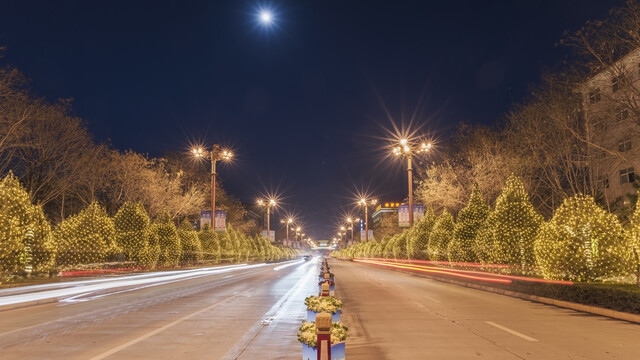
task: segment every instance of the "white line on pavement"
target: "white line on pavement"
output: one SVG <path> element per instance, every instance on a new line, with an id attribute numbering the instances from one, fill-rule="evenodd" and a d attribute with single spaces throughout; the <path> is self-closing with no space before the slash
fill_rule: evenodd
<path id="1" fill-rule="evenodd" d="M 485 321 L 485 323 L 512 334 L 524 339 L 528 341 L 534 342 L 539 341 L 536 339 L 528 336 L 511 329 L 493 322 L 489 321 Z"/>
<path id="2" fill-rule="evenodd" d="M 90 360 L 100 360 L 105 358 L 127 348 L 140 342 L 159 333 L 176 325 L 186 320 L 202 313 L 213 308 L 219 304 L 227 301 L 240 295 L 238 292 L 237 294 L 226 298 L 200 310 L 183 317 L 161 327 L 148 333 L 119 346 L 101 354 L 91 358 Z M 243 291 L 246 292 L 252 290 L 250 289 Z"/>

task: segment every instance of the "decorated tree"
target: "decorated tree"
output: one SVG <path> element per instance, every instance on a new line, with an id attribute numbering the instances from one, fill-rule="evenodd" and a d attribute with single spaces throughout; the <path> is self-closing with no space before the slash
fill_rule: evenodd
<path id="1" fill-rule="evenodd" d="M 55 248 L 51 236 L 51 226 L 45 217 L 41 207 L 31 204 L 28 194 L 14 175 L 10 174 L 0 181 L 0 272 L 12 274 L 24 273 L 25 271 L 46 272 L 53 268 L 55 255 Z"/>
<path id="2" fill-rule="evenodd" d="M 113 220 L 108 215 L 105 209 L 96 203 L 93 203 L 78 214 L 67 219 L 58 225 L 53 234 L 54 241 L 57 255 L 55 263 L 59 266 L 64 266 L 95 263 L 101 263 L 114 258 L 119 250 L 116 244 L 116 233 Z"/>
<path id="3" fill-rule="evenodd" d="M 114 217 L 114 221 L 116 232 L 116 242 L 125 260 L 133 261 L 140 265 L 147 267 L 154 267 L 159 256 L 160 249 L 158 244 L 151 241 L 150 220 L 143 206 L 139 203 L 128 202 L 122 205 Z"/>
<path id="4" fill-rule="evenodd" d="M 436 217 L 432 209 L 428 208 L 425 212 L 423 218 L 416 222 L 413 227 L 409 230 L 407 235 L 408 239 L 408 257 L 411 259 L 427 259 L 427 245 L 431 231 L 435 223 Z"/>
<path id="5" fill-rule="evenodd" d="M 640 287 L 640 203 L 636 201 L 636 208 L 630 220 L 631 220 L 630 227 L 626 233 L 627 239 L 630 243 L 633 248 L 634 270 L 636 278 L 636 284 Z M 638 193 L 638 197 L 640 200 L 640 190 Z"/>
<path id="6" fill-rule="evenodd" d="M 390 237 L 384 248 L 384 257 L 387 258 L 395 258 L 394 251 L 394 250 L 396 243 L 399 239 L 399 232 L 398 234 L 392 235 Z"/>
<path id="7" fill-rule="evenodd" d="M 488 226 L 480 233 L 484 238 L 479 241 L 485 244 L 490 244 L 492 261 L 496 263 L 519 265 L 523 272 L 528 272 L 535 264 L 533 245 L 538 229 L 543 221 L 542 217 L 537 213 L 530 202 L 521 180 L 512 174 L 508 179 L 501 193 L 497 199 L 495 209 L 487 218 Z"/>
<path id="8" fill-rule="evenodd" d="M 600 208 L 591 196 L 576 195 L 563 201 L 562 205 L 555 211 L 552 219 L 542 226 L 535 241 L 535 256 L 539 267 L 545 278 L 583 281 L 602 280 L 603 278 L 628 275 L 632 270 L 634 260 L 632 239 L 624 236 L 623 229 L 616 216 Z"/>
<path id="9" fill-rule="evenodd" d="M 475 184 L 470 197 L 468 205 L 464 208 L 460 210 L 454 230 L 454 236 L 448 247 L 448 259 L 452 262 L 476 262 L 477 258 L 473 248 L 477 233 L 485 222 L 489 212 L 489 207 L 487 206 L 477 185 Z"/>
<path id="10" fill-rule="evenodd" d="M 493 216 L 493 212 L 489 207 L 486 219 L 480 226 L 472 243 L 472 250 L 476 259 L 483 264 L 489 264 L 493 262 L 493 238 L 491 235 L 491 231 L 493 230 L 495 222 L 495 217 Z"/>
<path id="11" fill-rule="evenodd" d="M 216 232 L 207 224 L 198 232 L 198 236 L 202 245 L 203 259 L 208 261 L 212 261 L 216 263 L 220 261 L 220 244 Z"/>
<path id="12" fill-rule="evenodd" d="M 404 231 L 394 236 L 397 236 L 397 239 L 394 244 L 393 250 L 394 258 L 399 259 L 406 259 L 407 257 L 407 240 L 408 236 L 407 235 L 408 231 Z"/>
<path id="13" fill-rule="evenodd" d="M 194 264 L 202 260 L 202 245 L 197 233 L 189 221 L 186 218 L 181 224 L 178 230 L 178 234 L 182 250 L 181 252 L 180 261 L 183 264 Z"/>
<path id="14" fill-rule="evenodd" d="M 182 249 L 178 232 L 173 220 L 167 210 L 164 210 L 158 215 L 151 227 L 152 236 L 154 240 L 158 245 L 160 250 L 158 261 L 158 265 L 173 267 L 179 264 L 181 252 Z"/>
<path id="15" fill-rule="evenodd" d="M 427 247 L 427 252 L 430 259 L 440 261 L 447 260 L 447 249 L 449 244 L 453 238 L 454 227 L 455 227 L 453 216 L 445 209 L 442 214 L 436 218 L 436 220 L 432 229 Z"/>

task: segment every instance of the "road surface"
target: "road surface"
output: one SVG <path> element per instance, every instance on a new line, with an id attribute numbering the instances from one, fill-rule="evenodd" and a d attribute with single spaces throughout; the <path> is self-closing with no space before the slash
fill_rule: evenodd
<path id="1" fill-rule="evenodd" d="M 347 359 L 545 359 L 640 359 L 640 325 L 582 313 L 446 283 L 418 276 L 368 265 L 337 260 L 330 260 L 331 270 L 335 275 L 336 295 L 345 303 L 341 320 L 349 327 L 350 337 L 347 342 Z"/>
<path id="2" fill-rule="evenodd" d="M 0 359 L 191 359 L 300 359 L 301 347 L 296 338 L 296 331 L 306 314 L 304 298 L 317 292 L 318 261 L 284 263 L 147 274 L 113 278 L 107 278 L 0 291 L 0 308 L 6 308 L 31 299 L 43 301 L 54 296 L 58 301 L 45 304 L 0 311 Z"/>

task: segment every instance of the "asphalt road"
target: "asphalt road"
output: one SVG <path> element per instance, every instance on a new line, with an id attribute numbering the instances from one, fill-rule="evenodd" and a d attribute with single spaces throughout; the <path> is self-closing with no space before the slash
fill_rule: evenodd
<path id="1" fill-rule="evenodd" d="M 346 261 L 330 260 L 331 270 L 335 275 L 336 294 L 344 303 L 342 319 L 349 328 L 350 336 L 347 342 L 347 359 L 586 359 L 640 359 L 640 325 L 625 322 L 463 287 L 409 274 Z"/>
<path id="2" fill-rule="evenodd" d="M 310 261 L 273 264 L 250 267 L 241 267 L 152 274 L 90 280 L 21 289 L 14 289 L 0 292 L 0 323 L 0 359 L 191 359 L 297 359 L 301 357 L 301 347 L 296 338 L 296 331 L 301 321 L 306 318 L 305 297 L 317 292 L 318 262 Z M 45 304 L 5 310 L 9 307 L 29 305 L 29 301 L 50 301 L 53 297 L 56 301 Z"/>

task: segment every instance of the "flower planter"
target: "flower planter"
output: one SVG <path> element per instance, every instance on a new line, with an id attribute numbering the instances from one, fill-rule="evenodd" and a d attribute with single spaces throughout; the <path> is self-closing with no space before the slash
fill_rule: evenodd
<path id="1" fill-rule="evenodd" d="M 331 360 L 345 360 L 346 356 L 346 346 L 344 341 L 340 343 L 334 344 L 331 345 Z M 303 354 L 302 359 L 305 360 L 317 360 L 317 347 L 311 347 L 305 344 L 302 344 L 302 350 Z"/>
<path id="2" fill-rule="evenodd" d="M 332 282 L 329 289 L 330 291 L 329 295 L 331 296 L 335 296 L 334 293 L 335 293 L 334 290 L 335 285 Z M 318 293 L 320 296 L 322 288 L 321 287 L 322 283 L 321 282 L 318 286 Z"/>
<path id="3" fill-rule="evenodd" d="M 310 322 L 314 322 L 316 318 L 316 315 L 320 313 L 309 310 L 307 310 L 307 321 Z M 340 322 L 341 310 L 337 310 L 335 313 L 331 313 L 332 315 L 332 322 Z"/>

